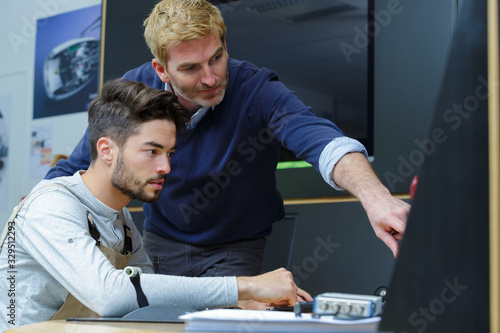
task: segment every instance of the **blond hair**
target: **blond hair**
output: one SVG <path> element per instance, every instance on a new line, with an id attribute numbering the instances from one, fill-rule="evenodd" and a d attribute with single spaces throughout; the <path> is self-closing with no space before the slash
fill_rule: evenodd
<path id="1" fill-rule="evenodd" d="M 219 9 L 205 0 L 162 0 L 155 6 L 150 15 L 144 22 L 145 30 L 144 34 L 146 42 L 151 51 L 161 64 L 165 67 L 168 59 L 168 49 L 172 46 L 181 42 L 196 39 L 200 39 L 206 37 L 215 31 L 220 37 L 223 44 L 225 39 L 226 29 Z"/>

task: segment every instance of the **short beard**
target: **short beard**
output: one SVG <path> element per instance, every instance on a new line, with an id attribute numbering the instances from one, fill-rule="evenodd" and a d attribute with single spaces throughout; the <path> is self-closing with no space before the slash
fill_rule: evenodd
<path id="1" fill-rule="evenodd" d="M 111 176 L 111 184 L 123 194 L 127 196 L 131 199 L 137 199 L 143 202 L 149 203 L 153 203 L 158 201 L 161 191 L 159 190 L 156 191 L 154 196 L 150 196 L 142 189 L 148 182 L 158 180 L 162 178 L 161 177 L 154 179 L 148 179 L 145 184 L 138 179 L 133 176 L 132 172 L 128 169 L 123 161 L 122 155 L 120 154 L 117 160 L 117 164 Z M 136 186 L 140 190 L 134 190 L 130 188 L 130 185 Z M 163 180 L 165 177 L 163 175 Z"/>
<path id="2" fill-rule="evenodd" d="M 212 107 L 217 105 L 221 103 L 224 98 L 227 89 L 229 77 L 229 72 L 227 69 L 224 82 L 224 86 L 222 90 L 220 95 L 218 96 L 216 101 L 208 101 L 205 99 L 195 97 L 191 98 L 188 96 L 188 92 L 184 89 L 179 88 L 178 86 L 171 81 L 170 84 L 175 94 L 181 97 L 186 100 L 197 104 L 203 107 Z"/>

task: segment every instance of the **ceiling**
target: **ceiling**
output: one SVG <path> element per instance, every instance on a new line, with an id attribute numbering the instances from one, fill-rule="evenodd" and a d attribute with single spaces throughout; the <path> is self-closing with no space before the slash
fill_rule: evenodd
<path id="1" fill-rule="evenodd" d="M 270 68 L 276 71 L 281 81 L 293 86 L 298 86 L 331 97 L 337 101 L 366 109 L 367 65 L 367 48 L 360 36 L 360 31 L 366 31 L 367 21 L 367 0 L 220 0 L 215 2 L 222 12 L 227 28 L 227 44 L 230 57 L 250 61 L 259 66 Z M 348 55 L 340 48 L 348 44 L 359 52 Z"/>

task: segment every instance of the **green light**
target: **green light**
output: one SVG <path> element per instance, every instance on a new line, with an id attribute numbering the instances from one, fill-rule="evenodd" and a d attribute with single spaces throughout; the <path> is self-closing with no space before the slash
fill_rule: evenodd
<path id="1" fill-rule="evenodd" d="M 277 170 L 287 169 L 302 168 L 312 167 L 312 165 L 307 162 L 302 160 L 303 161 L 291 161 L 279 162 L 277 166 Z"/>

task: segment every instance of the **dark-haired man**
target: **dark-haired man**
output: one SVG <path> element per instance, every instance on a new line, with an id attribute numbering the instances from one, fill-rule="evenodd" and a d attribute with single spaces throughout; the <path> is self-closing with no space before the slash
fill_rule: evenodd
<path id="1" fill-rule="evenodd" d="M 239 300 L 251 300 L 265 303 L 294 304 L 298 300 L 312 300 L 311 296 L 296 287 L 291 273 L 283 269 L 253 277 L 234 277 L 193 278 L 153 274 L 152 264 L 146 253 L 140 236 L 125 206 L 135 197 L 148 203 L 157 201 L 165 184 L 165 176 L 170 173 L 171 158 L 176 149 L 176 133 L 183 131 L 187 119 L 187 111 L 172 93 L 151 88 L 141 83 L 118 79 L 105 84 L 100 95 L 89 105 L 89 134 L 91 163 L 87 171 L 78 171 L 74 175 L 41 182 L 15 210 L 7 224 L 0 255 L 0 286 L 6 291 L 0 294 L 0 303 L 8 314 L 0 316 L 0 330 L 41 321 L 73 317 L 122 316 L 138 307 L 136 290 L 128 277 L 124 275 L 123 268 L 128 265 L 141 268 L 144 273 L 140 278 L 142 289 L 150 305 L 171 304 L 198 309 L 232 306 L 237 306 Z"/>

